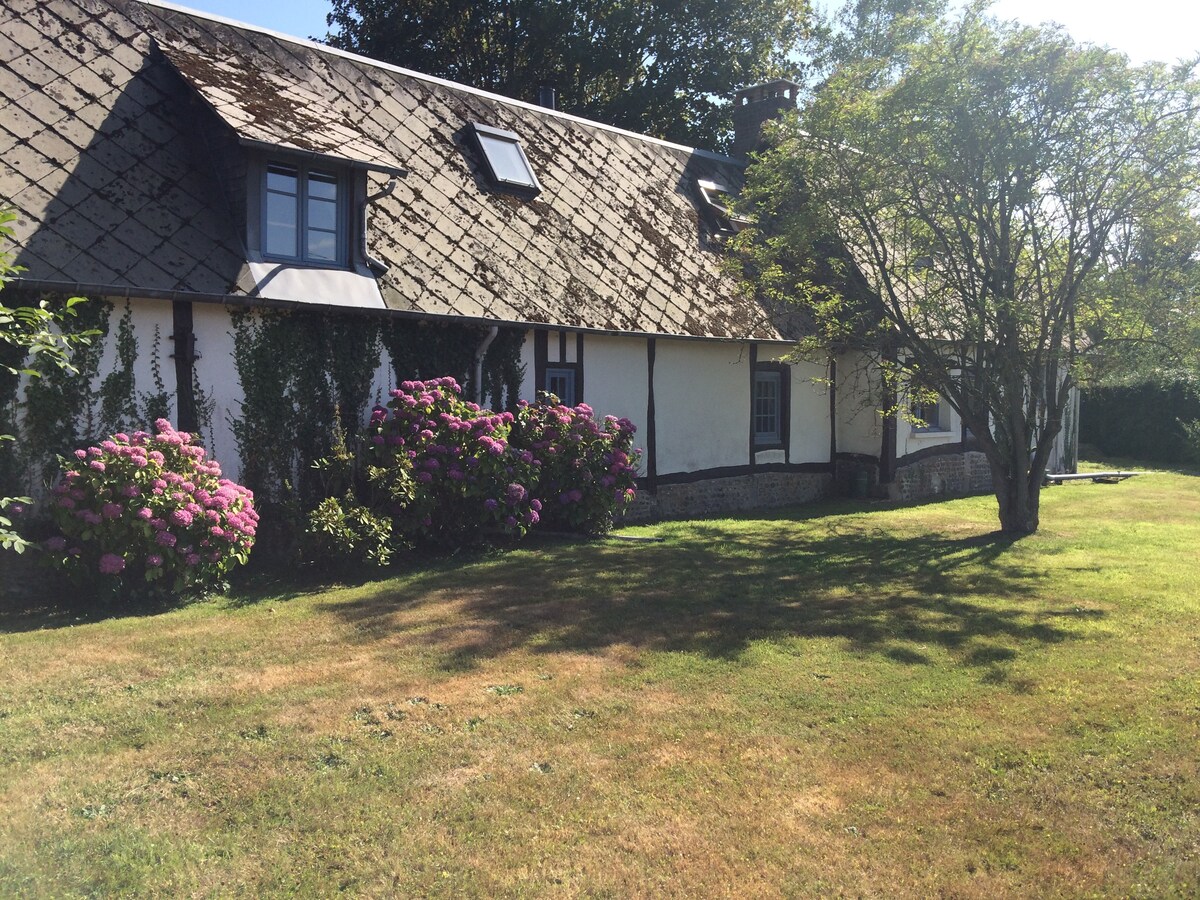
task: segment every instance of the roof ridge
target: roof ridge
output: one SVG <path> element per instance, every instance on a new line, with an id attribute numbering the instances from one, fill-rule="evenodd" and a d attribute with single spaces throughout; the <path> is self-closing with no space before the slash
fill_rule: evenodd
<path id="1" fill-rule="evenodd" d="M 131 0 L 140 5 L 162 9 L 253 32 L 360 63 L 447 88 L 537 113 L 596 128 L 652 144 L 744 167 L 745 160 L 701 148 L 690 147 L 546 107 L 476 88 L 381 61 L 366 56 L 216 14 L 198 10 L 166 0 Z"/>

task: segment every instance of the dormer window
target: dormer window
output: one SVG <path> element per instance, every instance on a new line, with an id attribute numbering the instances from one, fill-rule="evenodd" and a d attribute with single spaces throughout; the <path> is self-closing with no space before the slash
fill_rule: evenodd
<path id="1" fill-rule="evenodd" d="M 733 214 L 734 194 L 725 186 L 709 180 L 698 179 L 697 183 L 708 214 L 713 222 L 718 234 L 729 236 L 737 233 L 750 224 L 750 220 Z"/>
<path id="2" fill-rule="evenodd" d="M 520 136 L 513 132 L 477 123 L 471 123 L 475 138 L 492 179 L 497 185 L 532 193 L 540 192 L 541 188 L 520 143 Z"/>
<path id="3" fill-rule="evenodd" d="M 265 258 L 329 266 L 346 265 L 348 217 L 346 211 L 346 186 L 343 179 L 337 172 L 322 168 L 282 162 L 267 162 L 264 172 L 264 191 L 262 248 Z"/>

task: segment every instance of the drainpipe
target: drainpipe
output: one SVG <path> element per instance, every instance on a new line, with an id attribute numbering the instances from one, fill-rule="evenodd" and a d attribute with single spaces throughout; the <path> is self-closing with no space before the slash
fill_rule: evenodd
<path id="1" fill-rule="evenodd" d="M 199 355 L 196 351 L 192 303 L 184 301 L 174 301 L 173 306 L 173 330 L 168 338 L 174 342 L 175 350 L 171 355 L 175 362 L 176 386 L 177 427 L 182 431 L 195 432 L 199 429 L 194 386 L 194 364 Z"/>
<path id="2" fill-rule="evenodd" d="M 830 445 L 830 466 L 835 492 L 838 488 L 838 463 L 837 418 L 838 414 L 837 405 L 837 365 L 836 358 L 831 354 L 828 361 L 829 383 L 828 387 L 829 393 Z"/>
<path id="3" fill-rule="evenodd" d="M 369 206 L 374 202 L 393 193 L 397 185 L 397 179 L 393 176 L 384 188 L 377 192 L 366 197 L 362 204 L 361 211 L 361 236 L 360 249 L 363 258 L 371 269 L 381 275 L 386 273 L 390 269 L 388 265 L 372 256 L 369 250 L 367 237 L 368 227 Z"/>
<path id="4" fill-rule="evenodd" d="M 482 380 L 483 360 L 490 345 L 498 334 L 498 326 L 492 325 L 476 350 L 474 356 L 473 385 L 473 401 L 481 405 L 483 389 Z"/>

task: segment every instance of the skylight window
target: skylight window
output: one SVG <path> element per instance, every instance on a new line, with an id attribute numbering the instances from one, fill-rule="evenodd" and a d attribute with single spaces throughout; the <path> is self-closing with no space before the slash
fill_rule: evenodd
<path id="1" fill-rule="evenodd" d="M 497 184 L 526 191 L 540 192 L 540 185 L 520 144 L 520 137 L 516 133 L 472 122 L 475 136 L 492 178 Z"/>
<path id="2" fill-rule="evenodd" d="M 719 233 L 730 235 L 737 233 L 751 223 L 748 219 L 735 215 L 733 211 L 734 194 L 725 186 L 709 180 L 698 179 L 697 183 L 709 213 Z"/>

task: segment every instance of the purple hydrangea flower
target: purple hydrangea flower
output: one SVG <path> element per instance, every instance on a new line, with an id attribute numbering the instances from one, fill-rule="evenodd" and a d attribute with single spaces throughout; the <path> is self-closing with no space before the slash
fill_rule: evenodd
<path id="1" fill-rule="evenodd" d="M 126 561 L 122 556 L 110 553 L 106 553 L 99 558 L 99 571 L 103 574 L 113 575 L 121 573 L 125 569 Z"/>

